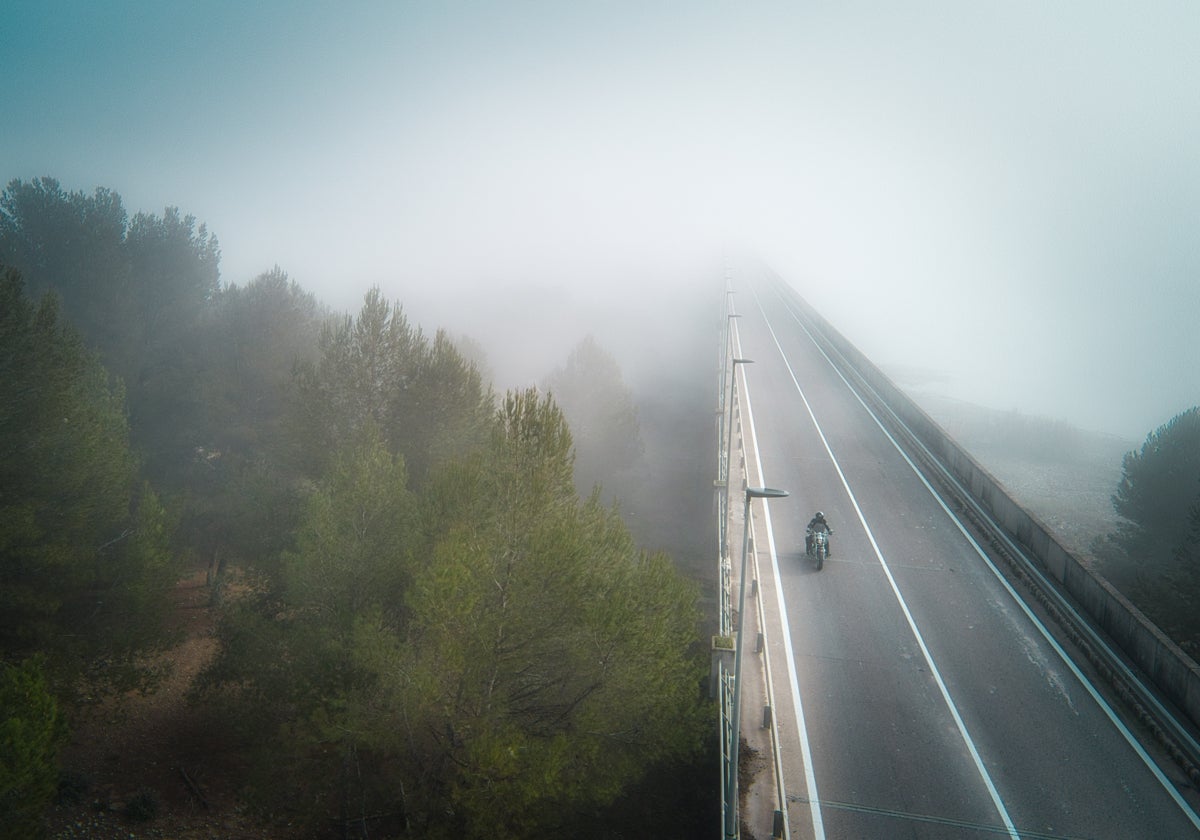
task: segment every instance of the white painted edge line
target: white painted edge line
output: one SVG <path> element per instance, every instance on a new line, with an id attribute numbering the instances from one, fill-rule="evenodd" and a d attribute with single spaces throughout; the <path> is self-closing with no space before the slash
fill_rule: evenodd
<path id="1" fill-rule="evenodd" d="M 773 341 L 803 402 L 815 429 L 835 469 L 893 592 L 895 598 L 911 630 L 933 678 L 998 814 L 1011 838 L 1019 840 L 1019 835 L 993 781 L 961 716 L 945 682 L 894 578 L 861 508 L 822 430 L 758 298 L 756 291 L 755 298 Z"/>
<path id="2" fill-rule="evenodd" d="M 768 706 L 772 711 L 770 722 L 770 732 L 773 755 L 773 764 L 780 810 L 784 817 L 782 825 L 783 834 L 780 840 L 790 840 L 791 833 L 787 817 L 788 811 L 786 785 L 784 776 L 777 715 L 774 713 L 777 708 L 771 671 L 770 645 L 765 641 L 768 637 L 762 589 L 761 585 L 756 588 L 756 605 L 759 628 L 764 640 L 762 652 L 765 686 Z M 745 525 L 750 528 L 751 541 L 756 547 L 752 556 L 755 581 L 761 579 L 757 555 L 757 541 L 751 515 L 750 522 Z M 773 538 L 769 537 L 770 550 L 774 552 Z"/>
<path id="3" fill-rule="evenodd" d="M 981 547 L 884 426 L 881 421 L 828 357 L 802 322 L 792 313 L 797 322 L 851 392 L 872 418 L 946 514 L 968 541 L 993 574 L 1096 703 L 1193 825 L 1200 831 L 1200 817 L 1182 796 L 1111 706 L 1082 672 L 1041 621 L 994 564 Z"/>
<path id="4" fill-rule="evenodd" d="M 825 840 L 825 833 L 811 750 L 805 721 L 785 600 L 783 594 L 782 582 L 769 511 L 769 505 L 763 504 L 764 524 L 767 532 L 769 551 L 780 619 L 797 732 L 800 743 L 814 836 L 814 840 Z M 762 466 L 761 453 L 758 445 L 748 384 L 743 369 L 743 395 L 751 444 L 754 452 L 757 473 L 764 486 L 766 481 Z"/>
<path id="5" fill-rule="evenodd" d="M 784 777 L 784 750 L 780 747 L 779 732 L 779 716 L 774 713 L 779 707 L 775 700 L 775 681 L 770 660 L 770 644 L 767 644 L 767 607 L 762 598 L 762 587 L 758 585 L 755 589 L 755 603 L 758 613 L 758 627 L 763 635 L 762 657 L 763 675 L 767 684 L 767 703 L 772 711 L 770 718 L 770 744 L 775 772 L 775 791 L 779 798 L 779 809 L 784 818 L 782 826 L 784 830 L 780 840 L 792 840 L 792 828 L 787 816 L 787 781 Z M 743 528 L 750 528 L 750 540 L 755 550 L 749 561 L 754 564 L 754 576 L 756 581 L 762 581 L 762 573 L 758 567 L 758 541 L 755 535 L 753 515 L 748 522 L 743 523 Z M 775 557 L 775 535 L 768 530 L 768 542 L 770 549 L 770 556 Z M 746 412 L 746 426 L 753 427 L 748 408 Z M 736 326 L 733 327 L 734 341 L 740 350 Z M 743 394 L 745 394 L 745 375 L 743 371 Z M 746 451 L 746 443 L 743 436 L 742 451 Z M 728 487 L 726 487 L 726 505 L 728 502 Z M 754 455 L 757 461 L 757 449 Z"/>

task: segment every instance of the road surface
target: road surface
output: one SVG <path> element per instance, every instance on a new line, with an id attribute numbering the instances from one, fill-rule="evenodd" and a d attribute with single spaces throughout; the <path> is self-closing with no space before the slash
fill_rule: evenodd
<path id="1" fill-rule="evenodd" d="M 1183 774 L 1141 733 L 1122 724 L 1119 710 L 1071 647 L 1052 641 L 1036 608 L 1024 604 L 974 539 L 917 471 L 808 335 L 786 297 L 764 275 L 736 287 L 733 353 L 755 363 L 736 366 L 749 485 L 787 489 L 791 497 L 755 506 L 758 557 L 781 747 L 788 827 L 792 838 L 1176 838 L 1200 836 L 1197 797 Z M 804 554 L 804 526 L 818 508 L 825 512 L 834 531 L 831 555 L 820 573 Z M 771 826 L 754 825 L 755 836 L 769 837 Z"/>

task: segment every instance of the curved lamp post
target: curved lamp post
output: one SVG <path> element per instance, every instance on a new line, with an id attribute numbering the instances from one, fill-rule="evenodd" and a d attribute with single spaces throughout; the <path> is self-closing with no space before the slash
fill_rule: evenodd
<path id="1" fill-rule="evenodd" d="M 727 777 L 725 781 L 725 837 L 729 840 L 737 838 L 737 776 L 740 735 L 740 700 L 742 681 L 742 655 L 744 631 L 744 614 L 749 526 L 750 499 L 758 498 L 767 499 L 785 497 L 789 495 L 786 490 L 748 487 L 745 492 L 743 543 L 740 579 L 738 621 L 734 660 L 734 690 L 731 732 L 730 757 Z"/>

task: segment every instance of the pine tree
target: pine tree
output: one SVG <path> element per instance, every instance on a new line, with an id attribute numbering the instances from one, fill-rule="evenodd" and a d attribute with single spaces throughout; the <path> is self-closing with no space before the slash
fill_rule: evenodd
<path id="1" fill-rule="evenodd" d="M 0 658 L 10 661 L 44 651 L 50 671 L 68 683 L 85 671 L 101 656 L 123 666 L 104 669 L 108 679 L 134 679 L 140 672 L 133 665 L 137 654 L 166 641 L 161 625 L 166 591 L 175 581 L 167 549 L 167 522 L 153 492 L 138 481 L 136 462 L 131 452 L 121 392 L 73 330 L 60 323 L 56 297 L 47 295 L 36 308 L 24 297 L 20 275 L 7 269 L 0 278 Z"/>
<path id="2" fill-rule="evenodd" d="M 482 456 L 443 472 L 430 490 L 438 520 L 428 564 L 419 567 L 408 597 L 403 643 L 376 646 L 383 701 L 373 729 L 408 761 L 401 770 L 411 816 L 424 836 L 520 837 L 553 832 L 566 813 L 609 803 L 656 760 L 687 755 L 698 747 L 701 727 L 697 664 L 687 653 L 696 631 L 695 592 L 662 556 L 639 553 L 615 509 L 604 508 L 596 495 L 581 504 L 573 491 L 571 434 L 556 403 L 532 390 L 508 395 L 497 412 L 491 444 Z M 443 815 L 447 801 L 457 818 L 447 821 Z"/>
<path id="3" fill-rule="evenodd" d="M 55 698 L 44 679 L 41 659 L 30 658 L 17 666 L 0 662 L 0 815 L 0 838 L 26 839 L 44 836 L 43 815 L 53 800 L 58 782 L 57 753 L 66 736 L 66 725 Z"/>
<path id="4" fill-rule="evenodd" d="M 1190 510 L 1200 502 L 1200 407 L 1194 407 L 1177 415 L 1149 435 L 1140 450 L 1127 453 L 1124 459 L 1122 478 L 1112 499 L 1115 511 L 1127 521 L 1118 528 L 1115 540 L 1131 559 L 1153 566 L 1170 561 L 1188 535 Z"/>
<path id="5" fill-rule="evenodd" d="M 588 336 L 570 353 L 565 366 L 552 373 L 546 380 L 546 387 L 561 407 L 571 427 L 577 450 L 576 476 L 580 491 L 585 494 L 596 484 L 611 485 L 617 482 L 623 471 L 633 466 L 645 451 L 632 394 L 624 382 L 617 361 L 600 346 L 592 336 Z"/>

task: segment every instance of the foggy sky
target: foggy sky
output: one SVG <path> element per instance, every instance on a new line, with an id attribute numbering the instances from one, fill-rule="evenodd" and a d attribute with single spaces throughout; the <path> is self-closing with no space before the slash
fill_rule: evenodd
<path id="1" fill-rule="evenodd" d="M 646 280 L 716 274 L 721 252 L 761 256 L 879 363 L 943 371 L 951 395 L 1137 438 L 1200 400 L 1200 368 L 1194 324 L 1200 311 L 1200 9 L 1194 0 L 1153 2 L 449 3 L 18 2 L 0 11 L 0 64 L 5 80 L 0 178 L 57 177 L 68 190 L 112 187 L 132 212 L 174 205 L 204 221 L 221 240 L 223 281 L 241 284 L 277 263 L 324 302 L 352 310 L 373 283 L 394 299 L 418 301 L 439 324 L 467 333 L 498 313 L 467 309 L 515 285 L 572 299 L 612 287 L 627 295 Z M 444 323 L 457 308 L 463 323 Z"/>

